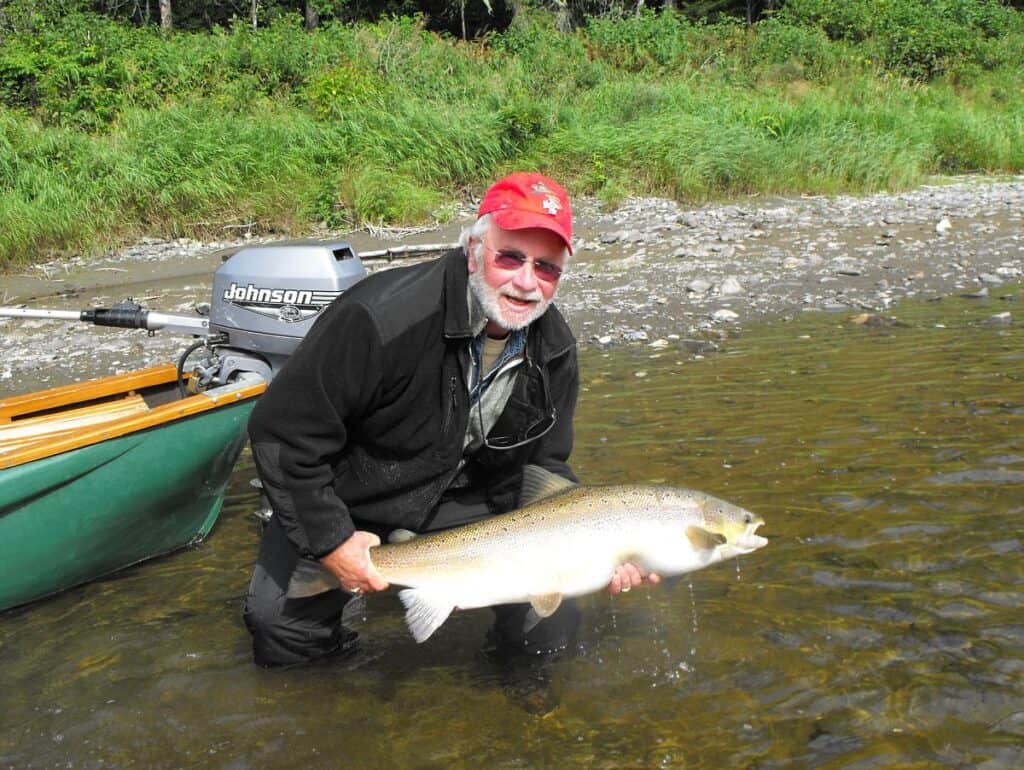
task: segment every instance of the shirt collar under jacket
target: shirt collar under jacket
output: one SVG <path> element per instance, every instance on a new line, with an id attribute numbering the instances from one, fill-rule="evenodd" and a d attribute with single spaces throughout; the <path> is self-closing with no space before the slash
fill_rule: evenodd
<path id="1" fill-rule="evenodd" d="M 527 329 L 518 329 L 511 332 L 501 353 L 490 370 L 485 373 L 481 371 L 482 353 L 486 337 L 486 331 L 482 332 L 475 337 L 471 345 L 473 381 L 470 393 L 470 404 L 475 403 L 481 392 L 485 390 L 498 373 L 511 361 L 521 359 L 525 350 L 527 337 Z"/>

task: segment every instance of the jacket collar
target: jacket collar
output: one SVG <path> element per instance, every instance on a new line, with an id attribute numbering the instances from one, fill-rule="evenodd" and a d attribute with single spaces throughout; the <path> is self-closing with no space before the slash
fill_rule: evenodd
<path id="1" fill-rule="evenodd" d="M 444 334 L 447 339 L 472 338 L 479 332 L 484 320 L 482 310 L 471 298 L 468 282 L 467 258 L 462 248 L 457 248 L 444 254 L 439 261 L 445 274 L 444 285 Z"/>
<path id="2" fill-rule="evenodd" d="M 465 253 L 460 247 L 446 253 L 439 259 L 445 273 L 444 320 L 444 334 L 447 339 L 471 339 L 481 331 L 486 320 L 481 307 L 469 291 L 467 261 Z M 530 326 L 529 345 L 530 353 L 542 364 L 565 353 L 576 341 L 559 310 L 552 304 L 544 314 Z"/>

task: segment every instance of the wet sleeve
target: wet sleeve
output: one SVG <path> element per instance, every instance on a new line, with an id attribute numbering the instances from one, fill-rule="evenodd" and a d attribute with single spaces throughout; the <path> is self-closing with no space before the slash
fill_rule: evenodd
<path id="1" fill-rule="evenodd" d="M 255 462 L 269 501 L 289 538 L 303 555 L 321 558 L 350 537 L 355 529 L 346 503 L 335 494 L 334 471 L 349 441 L 350 427 L 371 410 L 379 391 L 382 371 L 380 333 L 372 313 L 360 303 L 339 301 L 326 310 L 259 400 L 250 419 L 248 429 Z"/>

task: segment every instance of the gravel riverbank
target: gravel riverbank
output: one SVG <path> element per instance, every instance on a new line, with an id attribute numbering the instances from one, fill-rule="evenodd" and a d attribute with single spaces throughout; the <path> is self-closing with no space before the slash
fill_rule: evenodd
<path id="1" fill-rule="evenodd" d="M 1024 177 L 1000 179 L 966 177 L 903 193 L 829 197 L 761 198 L 695 208 L 660 199 L 631 199 L 609 212 L 586 200 L 577 205 L 577 255 L 561 287 L 558 302 L 584 345 L 673 347 L 700 354 L 717 349 L 730 335 L 761 319 L 807 312 L 867 312 L 890 316 L 903 298 L 967 294 L 1000 296 L 1011 293 L 1003 285 L 1024 281 Z M 78 258 L 43 265 L 3 278 L 0 304 L 68 308 L 107 305 L 132 295 L 153 309 L 186 313 L 198 302 L 208 302 L 212 272 L 220 262 L 215 251 L 246 240 L 211 243 L 149 240 L 118 252 L 92 259 Z M 93 328 L 69 323 L 0 319 L 4 355 L 0 365 L 0 396 L 173 359 L 184 346 L 182 338 Z M 346 236 L 360 252 L 400 243 L 455 242 L 459 227 L 455 225 L 398 237 L 357 233 Z M 387 262 L 369 262 L 370 270 L 387 268 Z M 1013 306 L 1007 303 L 1008 321 L 1014 322 Z"/>
<path id="2" fill-rule="evenodd" d="M 958 293 L 999 294 L 1001 284 L 1019 281 L 1024 274 L 1024 178 L 999 182 L 970 178 L 899 194 L 760 200 L 688 210 L 664 200 L 633 200 L 611 214 L 599 215 L 561 302 L 582 339 L 604 345 L 722 334 L 765 317 L 817 311 L 891 313 L 902 298 L 932 298 Z"/>

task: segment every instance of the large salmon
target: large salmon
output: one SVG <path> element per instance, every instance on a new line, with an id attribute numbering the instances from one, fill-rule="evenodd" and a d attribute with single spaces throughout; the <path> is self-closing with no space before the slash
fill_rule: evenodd
<path id="1" fill-rule="evenodd" d="M 500 604 L 529 602 L 539 619 L 554 613 L 564 597 L 581 595 L 607 587 L 617 566 L 629 562 L 664 576 L 683 574 L 763 547 L 768 541 L 755 532 L 765 522 L 751 512 L 702 492 L 665 486 L 578 486 L 535 466 L 525 468 L 523 499 L 533 501 L 520 509 L 476 523 L 373 548 L 369 557 L 386 582 L 407 587 L 398 593 L 406 608 L 406 622 L 418 643 L 427 639 L 456 608 L 465 609 Z M 309 596 L 340 587 L 333 575 L 315 561 L 301 560 L 289 584 L 289 597 Z"/>

